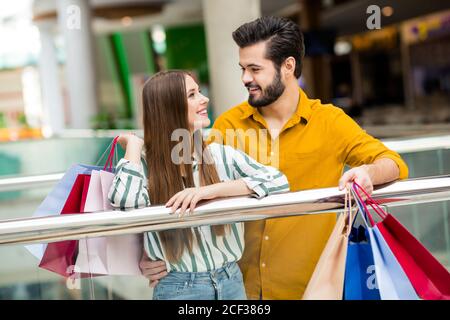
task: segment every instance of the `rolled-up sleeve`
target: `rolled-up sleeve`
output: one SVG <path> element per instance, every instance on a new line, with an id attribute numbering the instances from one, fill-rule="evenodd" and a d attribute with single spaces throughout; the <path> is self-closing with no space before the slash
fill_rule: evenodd
<path id="1" fill-rule="evenodd" d="M 108 198 L 112 206 L 121 210 L 134 209 L 142 208 L 150 205 L 149 197 L 147 187 L 147 180 L 145 176 L 142 163 L 138 165 L 122 158 L 117 165 L 114 179 L 108 194 Z"/>
<path id="2" fill-rule="evenodd" d="M 277 169 L 273 167 L 263 165 L 258 162 L 241 151 L 228 146 L 224 146 L 228 153 L 231 153 L 232 157 L 232 167 L 235 178 L 241 178 L 245 182 L 249 189 L 253 190 L 254 192 L 253 196 L 257 198 L 261 198 L 268 195 L 278 193 L 287 192 L 290 190 L 288 181 L 285 175 Z"/>
<path id="3" fill-rule="evenodd" d="M 408 168 L 406 164 L 399 154 L 385 146 L 381 141 L 368 134 L 352 119 L 342 111 L 339 111 L 335 119 L 334 124 L 333 136 L 336 137 L 335 146 L 337 146 L 343 162 L 352 167 L 359 166 L 365 164 L 370 164 L 379 159 L 388 158 L 394 161 L 397 165 L 399 169 L 399 179 L 406 179 L 408 176 Z"/>

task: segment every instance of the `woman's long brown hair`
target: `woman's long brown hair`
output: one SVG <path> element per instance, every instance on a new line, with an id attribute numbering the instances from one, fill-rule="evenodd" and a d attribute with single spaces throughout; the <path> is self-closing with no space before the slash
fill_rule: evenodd
<path id="1" fill-rule="evenodd" d="M 143 89 L 143 111 L 144 141 L 148 171 L 148 188 L 150 199 L 152 205 L 163 205 L 174 195 L 185 188 L 194 187 L 194 182 L 191 163 L 174 164 L 171 157 L 172 151 L 178 141 L 171 141 L 172 132 L 179 128 L 189 130 L 188 117 L 188 107 L 185 78 L 189 73 L 182 71 L 166 71 L 157 73 L 146 82 Z M 186 247 L 191 253 L 194 239 L 191 228 L 160 231 L 159 234 L 167 257 L 170 262 L 179 261 Z M 211 162 L 212 158 L 202 141 L 198 156 L 203 157 L 199 164 L 200 186 L 208 185 L 220 182 L 215 165 Z M 225 226 L 221 225 L 212 227 L 212 232 L 219 236 L 225 234 Z M 183 181 L 182 171 L 185 175 Z M 186 158 L 191 159 L 191 154 Z"/>

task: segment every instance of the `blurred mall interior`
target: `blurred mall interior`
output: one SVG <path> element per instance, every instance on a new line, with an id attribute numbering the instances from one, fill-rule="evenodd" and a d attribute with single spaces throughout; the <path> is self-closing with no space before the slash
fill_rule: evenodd
<path id="1" fill-rule="evenodd" d="M 89 1 L 22 0 L 0 4 L 0 38 L 3 44 L 0 53 L 0 140 L 5 141 L 53 136 L 69 129 L 131 129 L 140 127 L 139 93 L 143 83 L 148 76 L 160 70 L 178 68 L 193 71 L 212 100 L 212 117 L 217 115 L 246 98 L 244 89 L 240 81 L 236 47 L 231 38 L 231 32 L 242 23 L 263 15 L 284 16 L 298 22 L 305 35 L 306 54 L 304 71 L 300 83 L 309 95 L 341 107 L 362 125 L 370 127 L 387 126 L 392 130 L 372 130 L 377 135 L 409 135 L 413 132 L 430 129 L 430 125 L 436 125 L 434 130 L 446 130 L 450 119 L 450 2 L 437 0 L 418 1 L 377 1 L 381 11 L 381 29 L 368 30 L 366 23 L 370 1 L 315 0 L 248 0 L 244 1 L 172 0 L 93 0 Z M 76 5 L 79 11 L 71 12 L 70 5 Z M 79 14 L 80 22 L 69 20 Z M 72 22 L 74 30 L 64 26 Z"/>
<path id="2" fill-rule="evenodd" d="M 230 33 L 243 23 L 264 15 L 284 16 L 298 23 L 305 36 L 306 55 L 300 85 L 309 96 L 339 106 L 371 134 L 381 139 L 418 139 L 426 148 L 400 150 L 410 168 L 410 176 L 414 178 L 450 173 L 450 146 L 449 139 L 435 147 L 419 139 L 426 137 L 438 137 L 450 134 L 450 1 L 435 0 L 116 0 L 16 0 L 0 2 L 0 134 L 0 174 L 2 178 L 31 176 L 64 172 L 73 163 L 94 163 L 118 130 L 141 130 L 140 94 L 144 81 L 157 71 L 169 69 L 186 69 L 194 73 L 203 91 L 211 99 L 209 112 L 212 120 L 229 108 L 247 99 L 247 92 L 241 82 L 237 48 Z M 34 260 L 19 246 L 0 247 L 0 260 L 11 262 L 0 266 L 0 298 L 81 298 L 84 293 L 69 291 L 56 284 L 55 276 L 31 268 Z M 411 216 L 409 206 L 396 209 L 406 223 L 446 265 L 450 266 L 449 198 L 441 202 L 415 205 Z M 0 188 L 0 219 L 29 217 L 50 190 L 48 185 L 37 188 L 23 189 Z M 116 278 L 114 285 L 123 289 L 121 298 L 140 298 L 148 284 Z M 369 28 L 367 7 L 375 4 L 381 9 L 380 28 Z M 107 297 L 100 285 L 96 297 L 116 298 L 117 292 L 109 292 Z M 426 219 L 418 213 L 425 210 L 430 214 Z"/>

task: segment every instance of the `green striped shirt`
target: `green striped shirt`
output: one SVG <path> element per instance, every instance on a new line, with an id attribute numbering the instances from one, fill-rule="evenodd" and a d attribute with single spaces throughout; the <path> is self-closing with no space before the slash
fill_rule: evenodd
<path id="1" fill-rule="evenodd" d="M 153 260 L 165 260 L 168 271 L 191 272 L 202 272 L 220 268 L 227 262 L 237 261 L 241 258 L 244 248 L 244 223 L 235 223 L 230 225 L 230 230 L 223 236 L 216 236 L 211 231 L 211 226 L 203 226 L 192 228 L 194 241 L 192 253 L 185 249 L 181 258 L 177 263 L 169 263 L 166 257 L 163 246 L 157 232 L 145 232 L 144 237 L 144 246 L 149 258 Z M 214 160 L 220 180 L 225 181 L 242 179 L 253 192 L 252 196 L 259 198 L 272 194 L 289 191 L 289 185 L 286 176 L 274 167 L 265 166 L 255 161 L 244 153 L 229 146 L 213 143 L 207 147 Z M 112 206 L 121 210 L 137 209 L 150 205 L 147 184 L 146 164 L 143 158 L 140 165 L 135 164 L 125 159 L 121 159 L 117 166 L 114 180 L 108 196 Z M 199 177 L 198 164 L 194 159 L 193 164 L 193 174 L 195 186 L 199 186 Z"/>

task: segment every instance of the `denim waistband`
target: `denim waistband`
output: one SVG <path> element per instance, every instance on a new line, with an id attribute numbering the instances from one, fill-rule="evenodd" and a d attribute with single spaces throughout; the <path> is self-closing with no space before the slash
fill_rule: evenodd
<path id="1" fill-rule="evenodd" d="M 240 270 L 236 262 L 231 262 L 226 264 L 220 268 L 214 270 L 203 272 L 168 272 L 170 273 L 159 281 L 161 283 L 179 283 L 192 282 L 190 283 L 199 282 L 203 282 L 218 281 L 231 278 L 239 274 Z"/>

